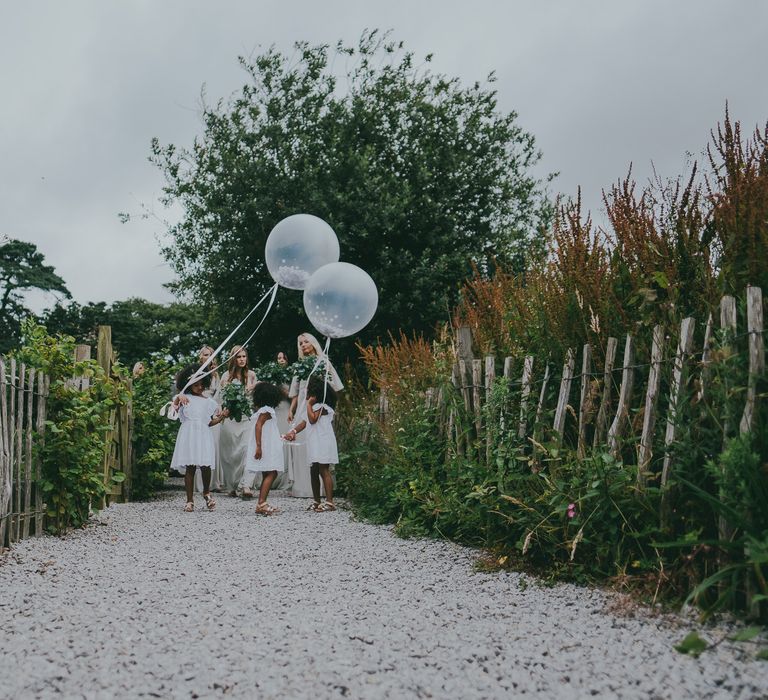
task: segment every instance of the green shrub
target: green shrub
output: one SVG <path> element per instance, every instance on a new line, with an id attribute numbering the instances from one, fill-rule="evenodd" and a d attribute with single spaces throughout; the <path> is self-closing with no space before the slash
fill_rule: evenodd
<path id="1" fill-rule="evenodd" d="M 132 440 L 134 460 L 132 478 L 132 499 L 139 500 L 151 498 L 166 479 L 174 448 L 178 424 L 159 414 L 159 409 L 170 399 L 175 368 L 164 360 L 144 361 L 145 371 L 133 380 L 133 429 Z"/>
<path id="2" fill-rule="evenodd" d="M 94 360 L 74 362 L 74 339 L 68 336 L 52 336 L 42 327 L 29 320 L 23 323 L 24 344 L 17 354 L 19 359 L 47 374 L 50 379 L 45 438 L 43 443 L 38 442 L 42 464 L 42 487 L 47 508 L 46 528 L 59 534 L 71 527 L 79 527 L 88 519 L 90 509 L 100 504 L 106 489 L 103 479 L 103 465 L 105 446 L 105 433 L 109 428 L 109 412 L 129 398 L 123 383 L 109 378 Z M 73 377 L 86 377 L 90 384 L 83 390 L 72 382 Z M 122 370 L 118 365 L 115 369 L 119 374 Z M 117 474 L 118 479 L 125 475 Z"/>

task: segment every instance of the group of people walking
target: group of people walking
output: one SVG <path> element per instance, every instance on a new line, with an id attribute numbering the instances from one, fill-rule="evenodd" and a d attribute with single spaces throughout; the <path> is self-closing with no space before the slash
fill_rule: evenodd
<path id="1" fill-rule="evenodd" d="M 188 366 L 176 376 L 177 394 L 174 400 L 181 423 L 170 468 L 184 474 L 186 495 L 185 511 L 194 511 L 194 490 L 201 491 L 207 508 L 212 511 L 216 505 L 212 492 L 221 492 L 250 499 L 258 487 L 257 514 L 268 515 L 278 512 L 266 500 L 272 488 L 290 489 L 291 495 L 313 499 L 309 509 L 316 512 L 334 510 L 332 465 L 339 461 L 333 426 L 336 395 L 344 387 L 314 335 L 304 333 L 298 336 L 298 357 L 322 360 L 309 380 L 294 376 L 290 385 L 279 385 L 260 380 L 249 366 L 247 350 L 236 345 L 228 355 L 226 371 L 220 375 L 214 358 L 205 369 L 202 378 L 197 378 L 196 371 L 213 355 L 213 349 L 206 345 L 199 352 L 200 363 Z M 222 404 L 227 384 L 240 384 L 253 408 L 253 416 L 236 420 Z M 288 359 L 284 352 L 278 352 L 276 361 L 287 369 Z"/>

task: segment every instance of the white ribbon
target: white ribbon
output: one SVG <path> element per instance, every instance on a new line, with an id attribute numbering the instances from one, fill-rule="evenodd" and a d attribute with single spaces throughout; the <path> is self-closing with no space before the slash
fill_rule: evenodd
<path id="1" fill-rule="evenodd" d="M 174 399 L 185 392 L 187 388 L 198 381 L 215 372 L 216 368 L 211 369 L 207 372 L 202 372 L 223 349 L 245 322 L 268 297 L 269 303 L 263 317 L 255 329 L 243 344 L 240 345 L 240 349 L 244 349 L 263 324 L 272 308 L 275 300 L 279 284 L 275 283 L 265 294 L 225 339 L 196 371 L 190 378 L 180 392 L 174 396 Z M 159 414 L 173 420 L 178 419 L 178 411 L 171 401 L 163 405 L 160 409 Z"/>

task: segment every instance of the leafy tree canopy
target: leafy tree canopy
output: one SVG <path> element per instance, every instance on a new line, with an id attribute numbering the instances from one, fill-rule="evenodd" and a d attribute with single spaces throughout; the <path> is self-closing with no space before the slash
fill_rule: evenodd
<path id="1" fill-rule="evenodd" d="M 542 252 L 541 230 L 550 213 L 541 185 L 530 173 L 540 157 L 532 136 L 516 125 L 516 114 L 499 112 L 491 74 L 486 83 L 464 87 L 458 79 L 432 73 L 428 67 L 431 56 L 418 65 L 413 54 L 377 31 L 365 33 L 356 47 L 296 44 L 293 57 L 272 49 L 254 58 L 239 58 L 249 80 L 230 100 L 203 107 L 204 132 L 189 149 L 153 141 L 151 159 L 167 176 L 163 203 L 181 205 L 183 216 L 170 230 L 164 253 L 178 276 L 177 290 L 218 306 L 233 326 L 239 315 L 272 285 L 262 257 L 269 230 L 281 219 L 295 213 L 312 213 L 329 222 L 339 236 L 342 259 L 366 269 L 379 286 L 379 312 L 361 336 L 364 341 L 400 328 L 431 332 L 436 322 L 445 320 L 473 263 L 482 268 L 497 260 L 519 269 L 530 255 Z M 303 313 L 301 295 L 282 290 L 268 330 L 271 340 L 293 348 L 297 332 L 311 329 Z M 340 78 L 333 70 L 340 65 L 350 66 Z"/>
<path id="2" fill-rule="evenodd" d="M 17 240 L 12 240 L 0 246 L 0 352 L 6 352 L 17 345 L 20 338 L 21 320 L 31 313 L 24 304 L 24 293 L 34 289 L 57 293 L 67 298 L 71 296 L 62 278 L 56 274 L 53 267 L 44 263 L 44 257 L 34 244 Z"/>
<path id="3" fill-rule="evenodd" d="M 129 367 L 135 362 L 153 357 L 169 357 L 176 361 L 196 353 L 202 345 L 215 342 L 204 329 L 209 327 L 208 318 L 202 308 L 182 303 L 174 303 L 167 305 L 150 302 L 139 298 L 132 298 L 127 300 L 114 302 L 111 306 L 103 302 L 81 305 L 75 302 L 65 305 L 60 304 L 45 312 L 40 320 L 50 333 L 60 333 L 73 336 L 79 342 L 96 346 L 99 325 L 110 325 L 112 329 L 112 341 L 121 362 Z"/>

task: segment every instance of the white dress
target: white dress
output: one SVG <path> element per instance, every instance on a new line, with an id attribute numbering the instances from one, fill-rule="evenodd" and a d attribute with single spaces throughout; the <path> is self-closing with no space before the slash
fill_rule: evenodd
<path id="1" fill-rule="evenodd" d="M 189 399 L 188 403 L 179 407 L 179 414 L 180 426 L 171 463 L 171 468 L 185 475 L 187 466 L 209 466 L 215 469 L 215 445 L 212 431 L 208 424 L 213 416 L 218 410 L 218 405 L 213 399 L 201 396 L 187 395 Z"/>
<path id="2" fill-rule="evenodd" d="M 251 421 L 252 428 L 248 444 L 245 468 L 247 472 L 284 471 L 283 445 L 277 423 L 275 409 L 265 405 L 253 415 Z M 256 429 L 257 419 L 264 414 L 268 414 L 271 418 L 265 421 L 262 427 L 261 441 L 262 455 L 260 459 L 255 459 L 256 445 Z"/>
<path id="3" fill-rule="evenodd" d="M 333 427 L 334 410 L 326 404 L 316 403 L 311 408 L 316 412 L 324 408 L 327 414 L 321 414 L 314 424 L 308 422 L 307 429 L 307 450 L 310 463 L 329 464 L 338 464 L 338 454 L 337 443 Z"/>
<path id="4" fill-rule="evenodd" d="M 220 489 L 222 486 L 220 479 L 220 469 L 215 468 L 218 466 L 219 442 L 221 423 L 211 427 L 214 440 L 215 450 L 215 460 L 214 469 L 211 474 L 211 479 L 210 490 Z M 216 375 L 212 380 L 210 387 L 203 392 L 203 396 L 212 398 L 217 404 L 220 409 L 221 405 L 221 399 L 218 391 L 220 379 Z M 201 473 L 197 471 L 195 477 L 195 490 L 198 492 L 203 492 L 202 477 Z"/>
<path id="5" fill-rule="evenodd" d="M 286 463 L 288 478 L 291 483 L 291 495 L 295 497 L 313 497 L 310 478 L 310 462 L 308 458 L 305 435 L 303 431 L 296 436 L 296 440 L 287 443 L 287 458 Z M 289 397 L 298 396 L 296 410 L 293 423 L 297 424 L 306 419 L 306 396 L 307 380 L 300 380 L 294 376 L 289 392 Z"/>
<path id="6" fill-rule="evenodd" d="M 243 474 L 249 437 L 252 425 L 248 418 L 238 422 L 227 417 L 221 425 L 219 440 L 219 452 L 220 482 L 225 491 L 230 492 L 236 490 Z M 255 381 L 255 375 L 249 370 L 249 384 Z M 226 371 L 222 378 L 222 387 L 226 382 L 229 376 Z M 241 383 L 236 378 L 233 383 Z"/>
<path id="7" fill-rule="evenodd" d="M 275 490 L 288 488 L 290 484 L 288 471 L 287 469 L 291 453 L 289 443 L 281 440 L 284 459 L 284 463 L 286 468 L 284 472 L 278 474 L 271 489 Z M 278 429 L 281 436 L 290 430 L 290 425 L 288 419 L 290 404 L 289 400 L 284 400 L 276 407 L 276 420 Z M 288 387 L 284 385 L 283 390 L 287 392 Z"/>

